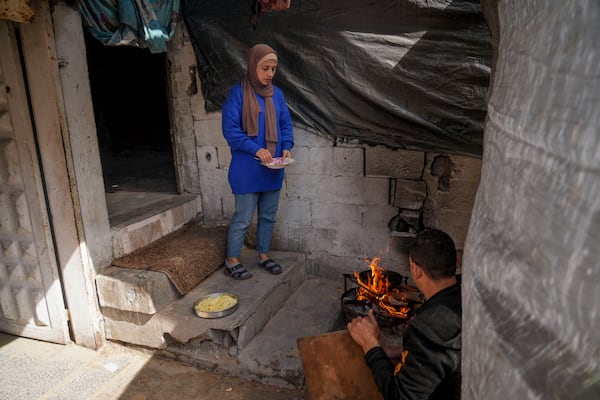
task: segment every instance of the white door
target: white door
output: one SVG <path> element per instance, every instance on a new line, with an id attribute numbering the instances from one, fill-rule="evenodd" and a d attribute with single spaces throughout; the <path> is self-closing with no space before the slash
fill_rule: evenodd
<path id="1" fill-rule="evenodd" d="M 59 343 L 69 342 L 67 318 L 48 215 L 31 114 L 20 60 L 18 39 L 13 23 L 0 20 L 0 310 L 0 331 L 21 336 Z"/>

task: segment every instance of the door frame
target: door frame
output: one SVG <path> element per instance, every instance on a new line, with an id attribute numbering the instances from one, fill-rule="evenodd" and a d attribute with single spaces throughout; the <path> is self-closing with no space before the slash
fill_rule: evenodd
<path id="1" fill-rule="evenodd" d="M 20 24 L 24 62 L 40 154 L 40 159 L 64 296 L 69 316 L 71 338 L 76 344 L 95 349 L 101 347 L 105 340 L 103 320 L 97 297 L 95 279 L 98 272 L 112 262 L 112 244 L 91 97 L 80 16 L 75 10 L 64 3 L 54 4 L 51 11 L 47 0 L 31 0 L 30 5 L 36 13 L 30 24 Z"/>

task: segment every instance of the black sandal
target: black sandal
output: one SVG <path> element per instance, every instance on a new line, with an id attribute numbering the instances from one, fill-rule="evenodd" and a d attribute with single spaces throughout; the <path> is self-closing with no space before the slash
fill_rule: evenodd
<path id="1" fill-rule="evenodd" d="M 245 280 L 251 278 L 252 274 L 247 271 L 241 263 L 238 263 L 234 265 L 229 265 L 226 260 L 225 264 L 224 273 L 227 276 L 232 278 L 236 280 Z"/>
<path id="2" fill-rule="evenodd" d="M 269 258 L 263 261 L 258 260 L 257 264 L 270 273 L 274 275 L 279 274 L 283 271 L 280 265 L 271 259 Z"/>

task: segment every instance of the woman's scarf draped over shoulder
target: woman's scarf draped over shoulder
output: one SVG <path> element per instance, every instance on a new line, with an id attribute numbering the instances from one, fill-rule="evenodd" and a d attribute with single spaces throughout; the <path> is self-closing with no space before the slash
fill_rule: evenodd
<path id="1" fill-rule="evenodd" d="M 258 119 L 261 109 L 255 96 L 255 93 L 259 95 L 265 99 L 265 119 L 267 148 L 274 157 L 277 140 L 277 124 L 276 113 L 272 97 L 274 94 L 274 89 L 272 84 L 264 85 L 260 83 L 256 72 L 259 61 L 268 55 L 273 54 L 276 58 L 276 52 L 269 46 L 265 44 L 258 44 L 251 48 L 248 57 L 247 73 L 242 80 L 243 97 L 242 114 L 242 126 L 249 136 L 257 136 L 258 132 Z"/>

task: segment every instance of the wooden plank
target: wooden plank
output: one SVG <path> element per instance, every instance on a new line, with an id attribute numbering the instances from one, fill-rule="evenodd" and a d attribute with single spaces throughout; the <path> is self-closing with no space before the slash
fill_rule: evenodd
<path id="1" fill-rule="evenodd" d="M 306 392 L 308 400 L 340 400 L 344 399 L 363 400 L 378 400 L 383 398 L 375 384 L 371 371 L 364 361 L 364 354 L 361 348 L 352 339 L 347 330 L 343 330 L 310 337 L 302 337 L 297 340 L 298 347 L 304 371 L 306 384 Z"/>

